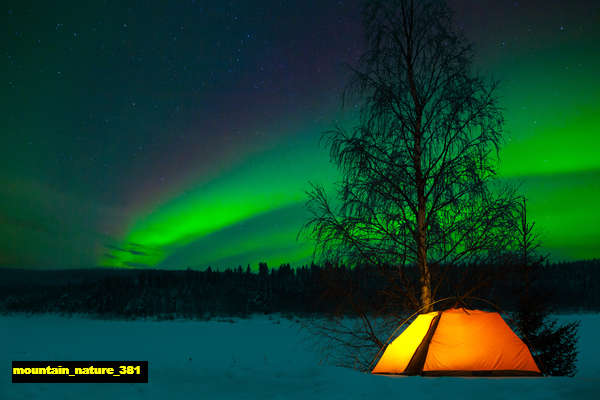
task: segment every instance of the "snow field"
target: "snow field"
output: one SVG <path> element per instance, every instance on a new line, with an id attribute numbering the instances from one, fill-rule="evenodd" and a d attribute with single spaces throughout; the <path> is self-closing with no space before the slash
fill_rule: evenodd
<path id="1" fill-rule="evenodd" d="M 580 338 L 579 372 L 575 378 L 436 378 L 375 376 L 354 371 L 320 364 L 321 355 L 315 350 L 312 337 L 297 321 L 274 316 L 257 316 L 247 319 L 200 321 L 107 321 L 50 315 L 32 316 L 0 316 L 0 361 L 4 372 L 0 376 L 0 400 L 43 399 L 84 399 L 88 400 L 111 399 L 286 399 L 368 399 L 417 396 L 421 399 L 447 398 L 468 399 L 596 399 L 600 390 L 600 348 L 595 340 L 600 334 L 600 314 L 583 314 L 574 316 L 559 316 L 559 320 L 581 319 Z M 149 360 L 149 384 L 12 384 L 10 374 L 11 360 Z"/>

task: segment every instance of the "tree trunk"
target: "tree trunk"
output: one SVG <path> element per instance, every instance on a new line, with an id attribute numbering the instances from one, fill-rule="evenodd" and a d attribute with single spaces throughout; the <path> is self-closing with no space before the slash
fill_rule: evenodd
<path id="1" fill-rule="evenodd" d="M 422 171 L 421 160 L 422 153 L 421 142 L 422 135 L 421 128 L 421 115 L 422 111 L 421 107 L 417 102 L 417 122 L 415 132 L 414 164 L 415 170 L 415 178 L 417 190 L 417 230 L 416 234 L 417 264 L 420 274 L 420 287 L 421 285 L 420 298 L 421 306 L 425 308 L 421 311 L 426 312 L 434 311 L 431 303 L 433 302 L 432 293 L 431 274 L 427 259 L 427 234 L 426 211 L 425 186 L 425 178 Z"/>
<path id="2" fill-rule="evenodd" d="M 431 274 L 427 258 L 427 237 L 425 215 L 425 203 L 424 198 L 421 202 L 421 195 L 419 195 L 419 204 L 417 218 L 417 263 L 420 274 L 421 296 L 420 300 L 422 308 L 424 306 L 423 312 L 428 312 L 433 311 L 433 307 L 431 304 L 433 301 L 431 283 Z"/>
<path id="3" fill-rule="evenodd" d="M 433 311 L 433 306 L 430 304 L 433 302 L 431 286 L 431 275 L 427 261 L 426 256 L 421 255 L 421 250 L 419 250 L 419 261 L 418 259 L 420 273 L 421 295 L 421 305 L 424 307 L 422 311 L 424 313 Z"/>
<path id="4" fill-rule="evenodd" d="M 412 61 L 413 52 L 412 33 L 413 28 L 411 19 L 407 34 L 408 35 L 406 56 L 407 74 L 411 95 L 415 109 L 414 143 L 413 156 L 413 160 L 415 171 L 415 180 L 417 192 L 417 225 L 416 233 L 417 263 L 420 275 L 420 301 L 423 308 L 422 312 L 428 312 L 433 311 L 432 299 L 431 275 L 427 259 L 427 239 L 426 206 L 425 191 L 426 177 L 423 176 L 421 161 L 423 151 L 421 142 L 423 134 L 422 129 L 422 115 L 424 106 L 419 98 L 418 91 L 416 86 Z M 411 17 L 413 4 L 411 1 Z"/>

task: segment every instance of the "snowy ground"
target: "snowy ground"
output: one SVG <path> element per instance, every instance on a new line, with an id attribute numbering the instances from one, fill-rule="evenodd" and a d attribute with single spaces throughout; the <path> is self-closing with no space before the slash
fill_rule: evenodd
<path id="1" fill-rule="evenodd" d="M 112 399 L 257 399 L 336 399 L 417 398 L 504 399 L 577 399 L 596 398 L 600 392 L 600 348 L 595 339 L 600 335 L 600 314 L 559 317 L 566 320 L 581 319 L 580 338 L 579 374 L 574 378 L 437 378 L 375 376 L 319 364 L 320 357 L 307 339 L 308 333 L 300 328 L 298 323 L 283 318 L 262 316 L 247 320 L 198 322 L 194 321 L 171 321 L 167 322 L 145 321 L 105 321 L 54 316 L 0 316 L 0 364 L 3 372 L 0 376 L 0 400 L 41 399 Z M 128 360 L 149 360 L 149 384 L 11 384 L 11 360 Z"/>

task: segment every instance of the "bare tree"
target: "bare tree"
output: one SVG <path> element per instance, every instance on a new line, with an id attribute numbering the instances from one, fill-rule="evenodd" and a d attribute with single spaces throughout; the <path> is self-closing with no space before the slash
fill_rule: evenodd
<path id="1" fill-rule="evenodd" d="M 316 242 L 316 259 L 343 260 L 346 264 L 394 265 L 406 296 L 414 308 L 422 307 L 425 312 L 430 311 L 444 274 L 443 265 L 470 261 L 505 246 L 510 239 L 507 231 L 515 201 L 514 192 L 496 185 L 494 164 L 501 144 L 503 119 L 496 95 L 497 82 L 488 82 L 472 71 L 472 48 L 462 33 L 453 26 L 451 13 L 444 1 L 377 0 L 365 2 L 362 12 L 367 48 L 357 66 L 351 66 L 352 78 L 344 93 L 344 101 L 353 100 L 361 103 L 359 123 L 349 130 L 339 125 L 325 134 L 332 161 L 336 163 L 343 177 L 337 188 L 337 201 L 331 201 L 322 186 L 312 185 L 307 205 L 313 216 L 303 228 Z M 403 271 L 410 264 L 418 267 L 419 282 L 411 282 Z"/>

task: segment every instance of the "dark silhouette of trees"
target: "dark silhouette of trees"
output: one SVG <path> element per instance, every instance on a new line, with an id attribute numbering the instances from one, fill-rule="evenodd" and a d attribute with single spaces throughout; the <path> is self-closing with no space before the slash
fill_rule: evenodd
<path id="1" fill-rule="evenodd" d="M 103 269 L 41 271 L 0 269 L 0 312 L 88 314 L 102 318 L 143 318 L 147 317 L 210 318 L 216 316 L 248 316 L 255 313 L 274 313 L 327 316 L 360 316 L 357 307 L 364 313 L 395 316 L 403 312 L 402 303 L 383 311 L 380 306 L 387 296 L 385 292 L 394 288 L 381 269 L 366 265 L 351 269 L 344 265 L 305 266 L 293 268 L 285 264 L 278 268 L 273 268 L 263 277 L 256 273 L 235 270 L 215 271 L 187 269 L 183 270 L 137 270 Z M 540 264 L 532 275 L 530 287 L 533 296 L 548 299 L 552 305 L 551 312 L 564 313 L 600 310 L 600 259 L 567 263 Z M 498 274 L 502 278 L 492 281 L 488 290 L 494 295 L 485 295 L 507 312 L 518 311 L 521 287 L 514 284 L 521 282 L 521 271 L 515 263 L 517 277 Z M 446 297 L 454 294 L 453 289 L 463 278 L 463 266 L 448 266 L 447 285 L 440 288 L 440 296 Z M 497 269 L 506 270 L 507 265 L 478 264 L 467 267 L 485 274 L 496 274 Z M 398 324 L 380 325 L 386 321 L 370 321 L 374 332 Z M 412 277 L 418 276 L 417 267 L 407 267 L 406 273 Z M 391 274 L 396 271 L 394 265 L 382 268 Z M 368 322 L 358 317 L 357 323 L 362 325 Z M 365 330 L 361 334 L 369 335 L 371 331 Z"/>
<path id="2" fill-rule="evenodd" d="M 343 176 L 337 191 L 338 204 L 328 198 L 323 187 L 313 184 L 307 205 L 313 216 L 301 231 L 315 240 L 317 258 L 353 265 L 394 266 L 394 282 L 415 310 L 421 306 L 424 312 L 430 311 L 447 273 L 442 266 L 476 261 L 487 254 L 494 254 L 508 244 L 512 210 L 515 204 L 515 193 L 496 184 L 494 162 L 501 144 L 503 117 L 497 101 L 495 81 L 488 83 L 471 71 L 472 49 L 462 34 L 453 27 L 450 9 L 443 1 L 375 0 L 365 2 L 362 12 L 367 48 L 358 65 L 351 68 L 352 79 L 344 93 L 344 101 L 355 100 L 361 104 L 359 124 L 349 130 L 339 125 L 325 134 L 332 161 L 336 163 Z M 416 265 L 419 274 L 410 276 L 405 270 L 410 265 Z"/>
<path id="3" fill-rule="evenodd" d="M 563 375 L 572 376 L 576 373 L 577 343 L 577 334 L 580 321 L 576 321 L 560 325 L 549 316 L 552 310 L 549 300 L 554 298 L 553 291 L 535 284 L 544 272 L 543 267 L 548 257 L 539 254 L 539 235 L 534 231 L 535 223 L 527 219 L 527 212 L 526 199 L 522 198 L 516 217 L 517 222 L 515 231 L 516 241 L 515 245 L 516 261 L 512 280 L 515 284 L 515 295 L 518 299 L 515 320 L 518 330 L 530 349 L 542 373 L 546 375 Z M 563 285 L 560 281 L 554 281 L 554 286 Z"/>

